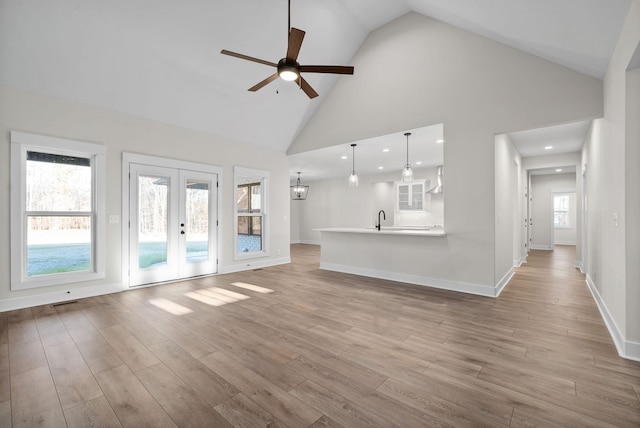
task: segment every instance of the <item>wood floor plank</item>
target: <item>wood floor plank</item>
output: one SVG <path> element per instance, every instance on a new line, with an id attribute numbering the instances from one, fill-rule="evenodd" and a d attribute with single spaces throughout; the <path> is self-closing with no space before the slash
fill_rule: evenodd
<path id="1" fill-rule="evenodd" d="M 26 371 L 41 367 L 47 367 L 47 363 L 42 343 L 38 338 L 37 340 L 21 341 L 10 344 L 9 348 L 10 368 L 11 375 L 17 374 Z"/>
<path id="2" fill-rule="evenodd" d="M 12 423 L 15 428 L 23 427 L 27 428 L 36 427 L 60 427 L 66 424 L 63 413 L 51 375 L 47 366 L 43 366 L 11 375 L 11 405 Z"/>
<path id="3" fill-rule="evenodd" d="M 11 419 L 11 401 L 4 401 L 0 403 L 0 428 L 9 428 L 12 426 Z"/>
<path id="4" fill-rule="evenodd" d="M 281 428 L 286 428 L 286 426 L 276 418 L 261 407 L 252 401 L 242 393 L 240 393 L 235 396 L 219 404 L 215 407 L 216 411 L 220 414 L 235 427 L 258 427 Z"/>
<path id="5" fill-rule="evenodd" d="M 57 390 L 61 405 L 64 410 L 68 409 L 86 401 L 90 401 L 103 395 L 102 391 L 99 386 L 76 345 L 72 342 L 49 347 L 45 351 L 52 376 Z"/>
<path id="6" fill-rule="evenodd" d="M 404 427 L 443 426 L 448 425 L 437 418 L 416 410 L 378 392 L 341 375 L 330 368 L 308 358 L 300 357 L 286 364 L 304 375 L 310 380 L 323 387 L 366 409 L 375 415 L 391 423 Z"/>
<path id="7" fill-rule="evenodd" d="M 135 375 L 178 426 L 201 427 L 232 427 L 213 407 L 209 405 L 191 388 L 167 368 L 163 363 L 140 370 Z"/>
<path id="8" fill-rule="evenodd" d="M 69 331 L 83 357 L 93 374 L 97 374 L 103 371 L 115 368 L 124 364 L 124 362 L 113 348 L 108 344 L 100 333 L 90 324 L 81 323 L 80 325 L 75 325 Z"/>
<path id="9" fill-rule="evenodd" d="M 346 399 L 338 394 L 310 381 L 306 381 L 290 391 L 292 395 L 305 402 L 322 414 L 345 426 L 352 427 L 390 426 L 397 426 L 379 417 L 369 411 Z"/>
<path id="10" fill-rule="evenodd" d="M 210 369 L 201 361 L 194 358 L 180 347 L 171 342 L 166 342 L 161 344 L 153 345 L 151 349 L 157 357 L 161 361 L 184 382 L 197 392 L 209 405 L 214 406 L 238 394 L 238 388 Z"/>
<path id="11" fill-rule="evenodd" d="M 153 353 L 122 326 L 120 325 L 115 325 L 99 330 L 107 343 L 111 346 L 130 369 L 134 371 L 154 365 L 160 362 L 153 354 Z"/>
<path id="12" fill-rule="evenodd" d="M 308 427 L 323 415 L 302 401 L 282 390 L 261 376 L 240 364 L 230 357 L 226 355 L 221 351 L 202 358 L 203 362 L 210 368 L 236 387 L 248 397 L 284 423 L 291 427 Z"/>
<path id="13" fill-rule="evenodd" d="M 68 428 L 100 427 L 109 428 L 123 427 L 104 395 L 99 397 L 89 401 L 81 403 L 71 408 L 64 411 L 65 416 Z"/>
<path id="14" fill-rule="evenodd" d="M 97 380 L 112 408 L 124 427 L 134 427 L 151 426 L 160 428 L 177 426 L 158 403 L 144 387 L 126 365 L 98 373 L 96 376 Z"/>

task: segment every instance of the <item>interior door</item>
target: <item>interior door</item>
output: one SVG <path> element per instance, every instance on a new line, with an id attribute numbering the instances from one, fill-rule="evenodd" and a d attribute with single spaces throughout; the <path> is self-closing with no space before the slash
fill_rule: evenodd
<path id="1" fill-rule="evenodd" d="M 202 275 L 216 273 L 217 267 L 217 175 L 207 173 L 131 163 L 130 168 L 130 182 L 129 273 L 131 286 L 168 281 Z"/>

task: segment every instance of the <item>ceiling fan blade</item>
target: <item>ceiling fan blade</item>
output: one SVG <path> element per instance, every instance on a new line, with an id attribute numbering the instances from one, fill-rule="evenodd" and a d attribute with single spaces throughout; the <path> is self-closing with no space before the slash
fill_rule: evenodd
<path id="1" fill-rule="evenodd" d="M 298 82 L 298 83 L 300 87 L 306 94 L 311 100 L 319 95 L 309 84 L 304 78 L 300 76 Z"/>
<path id="2" fill-rule="evenodd" d="M 227 55 L 238 58 L 250 61 L 255 62 L 274 67 L 277 67 L 277 64 L 267 61 L 256 58 L 241 54 L 226 50 L 222 49 L 221 54 Z"/>
<path id="3" fill-rule="evenodd" d="M 305 32 L 296 28 L 291 28 L 289 35 L 288 46 L 286 57 L 287 59 L 294 62 L 296 61 L 304 38 Z"/>
<path id="4" fill-rule="evenodd" d="M 252 87 L 248 89 L 248 91 L 252 91 L 254 92 L 260 89 L 275 80 L 279 77 L 278 73 L 275 73 Z"/>
<path id="5" fill-rule="evenodd" d="M 343 74 L 354 74 L 354 66 L 344 66 L 322 65 L 301 65 L 299 68 L 301 72 L 322 73 Z"/>

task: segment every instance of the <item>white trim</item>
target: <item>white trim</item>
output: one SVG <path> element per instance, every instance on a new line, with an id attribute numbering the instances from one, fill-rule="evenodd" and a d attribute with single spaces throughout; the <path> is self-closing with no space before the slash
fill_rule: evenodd
<path id="1" fill-rule="evenodd" d="M 618 352 L 621 357 L 637 361 L 640 361 L 640 343 L 633 342 L 625 340 L 623 335 L 616 323 L 590 276 L 587 273 L 586 282 L 596 303 L 602 317 L 607 327 Z"/>
<path id="2" fill-rule="evenodd" d="M 171 159 L 127 152 L 122 152 L 122 210 L 121 215 L 122 221 L 121 226 L 121 251 L 122 281 L 128 289 L 130 287 L 129 262 L 129 234 L 130 212 L 130 186 L 129 179 L 130 165 L 131 163 L 202 172 L 212 174 L 216 174 L 218 183 L 216 204 L 217 208 L 217 218 L 218 224 L 223 224 L 223 213 L 221 199 L 223 191 L 223 168 L 218 166 L 194 162 Z M 219 273 L 223 255 L 219 227 L 217 233 L 217 241 L 218 273 Z"/>
<path id="3" fill-rule="evenodd" d="M 576 246 L 576 242 L 574 241 L 556 241 L 555 240 L 554 245 L 563 245 L 572 246 Z"/>
<path id="4" fill-rule="evenodd" d="M 113 283 L 79 288 L 74 288 L 67 291 L 58 291 L 28 296 L 0 300 L 0 312 L 8 311 L 38 306 L 59 303 L 79 299 L 120 292 L 127 290 L 127 286 L 124 284 Z"/>
<path id="5" fill-rule="evenodd" d="M 297 242 L 297 243 L 313 245 L 321 245 L 321 241 L 311 240 L 301 240 Z"/>
<path id="6" fill-rule="evenodd" d="M 577 259 L 574 263 L 574 267 L 578 269 L 579 269 L 582 274 L 585 274 L 585 272 L 582 261 L 577 261 Z"/>
<path id="7" fill-rule="evenodd" d="M 320 262 L 320 269 L 381 279 L 401 282 L 442 289 L 468 293 L 488 297 L 496 297 L 499 293 L 498 288 L 484 285 L 459 282 L 408 274 L 371 269 L 330 263 Z"/>
<path id="8" fill-rule="evenodd" d="M 46 287 L 56 285 L 97 280 L 105 278 L 106 254 L 106 149 L 104 145 L 48 136 L 11 131 L 11 161 L 10 212 L 11 235 L 10 244 L 11 251 L 10 264 L 11 268 L 10 287 L 12 291 Z M 91 214 L 94 220 L 92 227 L 91 247 L 92 255 L 92 270 L 29 277 L 26 272 L 27 267 L 26 204 L 26 170 L 27 154 L 28 150 L 40 150 L 44 152 L 91 158 L 91 170 L 93 185 Z"/>
<path id="9" fill-rule="evenodd" d="M 546 250 L 551 251 L 554 249 L 553 246 L 541 245 L 534 245 L 532 244 L 530 248 L 533 250 Z"/>
<path id="10" fill-rule="evenodd" d="M 500 281 L 496 284 L 494 292 L 496 294 L 492 297 L 498 297 L 511 279 L 515 274 L 515 270 L 512 266 L 507 272 Z"/>
<path id="11" fill-rule="evenodd" d="M 263 268 L 291 263 L 290 257 L 284 257 L 282 258 L 272 259 L 261 261 L 257 261 L 253 260 L 250 262 L 240 264 L 230 265 L 222 267 L 219 267 L 219 273 L 224 274 L 253 270 L 259 268 Z"/>

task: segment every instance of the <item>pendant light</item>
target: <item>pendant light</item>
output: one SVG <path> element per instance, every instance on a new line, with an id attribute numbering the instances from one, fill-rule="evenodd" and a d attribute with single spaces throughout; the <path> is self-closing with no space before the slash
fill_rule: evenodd
<path id="1" fill-rule="evenodd" d="M 407 144 L 407 160 L 402 172 L 402 174 L 401 181 L 406 182 L 412 181 L 413 179 L 413 171 L 411 166 L 409 163 L 409 137 L 411 134 L 410 132 L 406 132 L 404 135 L 406 136 Z"/>
<path id="2" fill-rule="evenodd" d="M 351 144 L 352 150 L 352 172 L 349 177 L 348 181 L 350 187 L 357 187 L 358 185 L 358 176 L 355 171 L 355 150 L 356 144 Z"/>
<path id="3" fill-rule="evenodd" d="M 301 172 L 297 172 L 297 180 L 292 180 L 290 187 L 290 195 L 292 200 L 306 200 L 308 194 L 309 186 L 306 182 L 302 181 L 300 177 Z"/>

